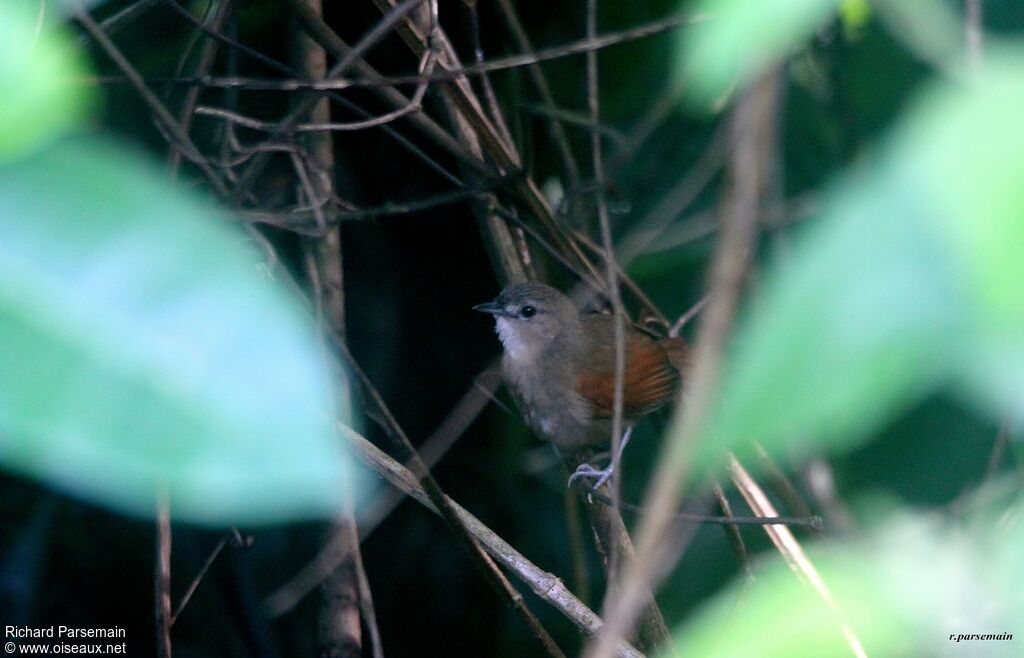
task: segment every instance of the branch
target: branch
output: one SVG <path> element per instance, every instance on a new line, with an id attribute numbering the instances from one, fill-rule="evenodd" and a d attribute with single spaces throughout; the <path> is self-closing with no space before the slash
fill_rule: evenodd
<path id="1" fill-rule="evenodd" d="M 532 179 L 522 174 L 520 155 L 502 139 L 482 110 L 480 102 L 473 93 L 467 78 L 461 76 L 444 82 L 443 87 L 446 100 L 457 112 L 456 124 L 462 138 L 475 140 L 487 160 L 495 163 L 500 171 L 507 175 L 513 175 L 509 185 L 517 200 L 540 225 L 552 242 L 586 273 L 597 288 L 603 288 L 601 275 L 569 233 L 560 225 L 539 188 Z M 442 30 L 438 29 L 428 45 L 427 36 L 408 17 L 396 26 L 399 34 L 416 55 L 420 55 L 431 46 L 439 50 L 439 66 L 449 73 L 462 69 L 454 49 Z M 396 0 L 373 0 L 384 11 L 393 9 Z M 497 226 L 497 217 L 488 223 Z"/>
<path id="2" fill-rule="evenodd" d="M 177 149 L 197 165 L 210 182 L 217 194 L 223 199 L 227 199 L 229 195 L 228 189 L 218 174 L 214 171 L 183 128 L 160 100 L 146 85 L 142 77 L 113 43 L 102 31 L 85 8 L 79 0 L 74 15 L 126 77 L 142 98 Z"/>
<path id="3" fill-rule="evenodd" d="M 362 381 L 366 393 L 383 418 L 392 438 L 406 454 L 416 476 L 430 500 L 448 526 L 461 546 L 468 553 L 496 593 L 508 603 L 542 646 L 547 654 L 556 658 L 565 658 L 563 654 L 548 632 L 525 604 L 521 596 L 485 551 L 475 537 L 463 523 L 452 502 L 444 493 L 369 378 L 355 360 L 344 342 L 337 341 L 336 345 L 348 368 Z"/>
<path id="4" fill-rule="evenodd" d="M 570 592 L 557 577 L 539 568 L 466 510 L 446 497 L 446 501 L 453 509 L 469 532 L 475 537 L 491 556 L 530 587 L 537 596 L 560 612 L 584 633 L 592 636 L 604 626 L 602 620 Z M 432 511 L 439 512 L 413 474 L 350 428 L 342 426 L 339 431 L 353 448 L 356 456 L 386 481 L 407 494 Z M 616 645 L 614 654 L 619 658 L 643 658 L 643 654 L 625 642 Z"/>
<path id="5" fill-rule="evenodd" d="M 722 232 L 710 273 L 710 300 L 703 314 L 694 349 L 694 364 L 680 397 L 679 406 L 645 500 L 647 515 L 643 517 L 637 535 L 637 558 L 628 573 L 620 596 L 607 616 L 607 628 L 585 654 L 589 658 L 606 658 L 611 655 L 615 639 L 628 631 L 644 600 L 644 594 L 664 558 L 663 544 L 683 487 L 686 467 L 717 383 L 720 362 L 738 303 L 741 286 L 755 239 L 760 208 L 770 168 L 779 90 L 777 76 L 773 73 L 764 77 L 741 95 L 731 119 L 733 145 L 730 165 L 731 185 L 724 204 Z"/>
<path id="6" fill-rule="evenodd" d="M 589 117 L 593 127 L 590 132 L 592 161 L 597 210 L 606 269 L 606 282 L 613 314 L 614 360 L 614 392 L 610 442 L 612 455 L 618 455 L 623 437 L 625 350 L 625 314 L 619 290 L 619 269 L 615 259 L 610 219 L 605 198 L 605 176 L 601 136 L 597 128 L 600 122 L 599 88 L 597 51 L 588 51 L 586 83 Z M 621 482 L 621 468 L 616 468 L 608 487 L 613 505 L 609 507 L 598 506 L 592 503 L 588 505 L 593 525 L 606 554 L 608 585 L 605 600 L 605 609 L 610 609 L 621 586 L 621 579 L 635 560 L 633 545 L 619 513 Z M 642 647 L 652 653 L 669 644 L 671 640 L 665 621 L 652 593 L 644 591 L 638 637 Z M 589 40 L 597 37 L 597 0 L 586 0 L 586 32 Z"/>
<path id="7" fill-rule="evenodd" d="M 171 658 L 170 626 L 172 617 L 170 588 L 171 530 L 168 496 L 162 492 L 158 496 L 156 515 L 156 541 L 154 579 L 156 647 L 158 658 Z"/>

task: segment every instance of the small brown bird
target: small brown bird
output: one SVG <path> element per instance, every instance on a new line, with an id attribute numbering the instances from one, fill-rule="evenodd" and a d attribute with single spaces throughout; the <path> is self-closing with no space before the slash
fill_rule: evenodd
<path id="1" fill-rule="evenodd" d="M 610 315 L 581 314 L 566 295 L 547 285 L 535 283 L 509 285 L 492 301 L 475 306 L 474 310 L 489 313 L 496 318 L 496 330 L 504 347 L 503 374 L 527 423 L 538 435 L 549 440 L 564 454 L 580 454 L 595 447 L 606 446 L 610 441 L 615 389 L 615 341 L 614 320 Z M 634 425 L 640 418 L 664 406 L 673 399 L 687 358 L 687 346 L 681 338 L 657 339 L 628 324 L 625 328 L 624 410 L 623 419 L 624 434 L 619 451 L 606 469 L 598 470 L 588 464 L 581 465 L 569 480 L 590 476 L 597 479 L 595 490 L 611 476 Z"/>

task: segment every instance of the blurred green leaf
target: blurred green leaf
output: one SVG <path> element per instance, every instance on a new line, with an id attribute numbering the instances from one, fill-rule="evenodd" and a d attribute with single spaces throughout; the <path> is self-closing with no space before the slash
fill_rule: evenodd
<path id="1" fill-rule="evenodd" d="M 89 87 L 73 81 L 84 76 L 85 68 L 66 34 L 45 20 L 37 24 L 40 3 L 20 0 L 0 2 L 0 23 L 3 27 L 3 37 L 0 41 L 0 162 L 21 156 L 46 141 L 53 139 L 77 121 L 89 104 Z"/>
<path id="2" fill-rule="evenodd" d="M 688 99 L 699 105 L 706 105 L 715 101 L 736 85 L 742 85 L 809 36 L 835 11 L 841 0 L 762 0 L 755 2 L 740 0 L 701 0 L 691 9 L 701 20 L 689 28 L 678 31 L 676 73 L 684 85 Z"/>
<path id="3" fill-rule="evenodd" d="M 67 139 L 34 156 L 0 168 L 0 363 L 0 461 L 8 467 L 109 506 L 139 514 L 151 513 L 156 487 L 166 487 L 176 517 L 203 522 L 234 524 L 332 513 L 339 500 L 341 479 L 351 476 L 334 434 L 331 386 L 313 331 L 294 298 L 262 272 L 240 235 L 206 206 L 171 188 L 146 161 L 104 142 Z"/>
<path id="4" fill-rule="evenodd" d="M 932 204 L 927 217 L 933 231 L 945 241 L 952 263 L 970 302 L 961 310 L 970 328 L 960 338 L 965 344 L 961 351 L 963 375 L 955 380 L 977 400 L 998 413 L 1010 412 L 1024 419 L 1024 220 L 1024 112 L 1024 51 L 1003 52 L 990 47 L 988 64 L 966 89 L 952 85 L 935 90 L 922 105 L 922 112 L 894 146 L 901 158 L 900 167 L 916 176 L 914 189 Z"/>
<path id="5" fill-rule="evenodd" d="M 962 656 L 985 645 L 987 655 L 1010 655 L 1011 642 L 996 641 L 957 643 L 949 635 L 1013 633 L 1021 603 L 1019 580 L 1004 577 L 1007 572 L 1019 573 L 1020 533 L 982 533 L 968 537 L 928 523 L 902 516 L 882 527 L 867 540 L 834 545 L 811 553 L 811 558 L 838 605 L 835 612 L 779 558 L 763 570 L 752 585 L 740 582 L 717 597 L 676 634 L 679 654 L 699 658 L 743 656 L 749 658 L 823 658 L 852 655 L 841 628 L 846 622 L 870 656 Z M 1008 543 L 1014 544 L 1015 553 L 999 549 Z"/>
<path id="6" fill-rule="evenodd" d="M 843 28 L 844 32 L 848 38 L 855 38 L 860 33 L 870 20 L 872 15 L 872 10 L 870 4 L 865 0 L 841 0 L 839 11 L 839 15 Z"/>
<path id="7" fill-rule="evenodd" d="M 812 438 L 837 449 L 854 444 L 897 408 L 937 385 L 955 367 L 952 358 L 940 358 L 952 337 L 962 332 L 956 299 L 949 295 L 956 287 L 940 242 L 928 234 L 914 195 L 905 193 L 906 181 L 890 171 L 861 180 L 848 180 L 846 193 L 838 194 L 822 219 L 808 229 L 788 267 L 778 269 L 766 285 L 763 301 L 741 323 L 708 440 L 701 442 L 705 464 L 728 447 L 743 452 L 752 437 L 775 450 L 796 449 Z"/>
<path id="8" fill-rule="evenodd" d="M 852 445 L 909 401 L 953 381 L 991 410 L 1024 414 L 1024 236 L 1024 187 L 1024 114 L 1015 111 L 1024 105 L 1024 55 L 994 56 L 989 72 L 970 85 L 944 84 L 927 94 L 883 148 L 884 157 L 865 176 L 848 178 L 824 205 L 821 221 L 803 236 L 788 267 L 777 267 L 765 287 L 763 298 L 739 329 L 719 404 L 712 413 L 700 463 L 707 464 L 724 449 L 739 448 L 755 437 L 771 449 L 799 448 L 814 439 L 836 449 Z"/>

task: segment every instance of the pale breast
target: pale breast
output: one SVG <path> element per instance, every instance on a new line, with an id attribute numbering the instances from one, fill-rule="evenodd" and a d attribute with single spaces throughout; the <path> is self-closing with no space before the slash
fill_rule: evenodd
<path id="1" fill-rule="evenodd" d="M 590 413 L 589 404 L 574 390 L 572 371 L 560 372 L 541 363 L 523 363 L 507 356 L 502 363 L 504 377 L 528 426 L 539 436 L 554 443 L 561 449 L 574 449 L 592 442 L 588 434 Z"/>

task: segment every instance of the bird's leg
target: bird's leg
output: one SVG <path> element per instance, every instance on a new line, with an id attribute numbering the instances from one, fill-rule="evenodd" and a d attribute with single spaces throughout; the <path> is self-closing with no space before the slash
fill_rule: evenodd
<path id="1" fill-rule="evenodd" d="M 598 469 L 588 463 L 581 464 L 570 477 L 568 483 L 570 487 L 576 479 L 593 478 L 596 480 L 590 491 L 595 491 L 611 478 L 616 468 L 621 461 L 624 450 L 629 442 L 633 428 L 633 426 L 628 426 L 624 432 L 619 445 L 618 451 L 614 454 L 607 467 L 603 469 Z"/>

